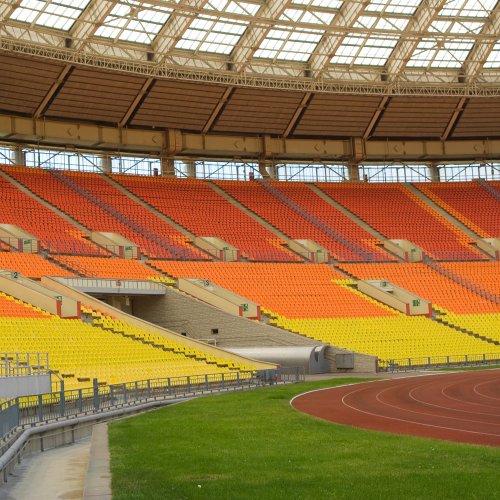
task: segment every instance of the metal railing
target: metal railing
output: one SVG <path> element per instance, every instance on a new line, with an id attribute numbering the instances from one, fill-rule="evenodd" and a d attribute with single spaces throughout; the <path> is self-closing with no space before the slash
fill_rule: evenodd
<path id="1" fill-rule="evenodd" d="M 4 377 L 27 376 L 47 374 L 50 373 L 49 364 L 49 358 L 48 353 L 32 352 L 16 352 L 12 353 L 6 352 L 4 353 L 0 353 L 0 377 Z"/>
<path id="2" fill-rule="evenodd" d="M 384 371 L 388 372 L 438 368 L 439 367 L 454 367 L 480 365 L 493 365 L 500 364 L 500 357 L 498 353 L 487 354 L 465 355 L 429 356 L 416 357 L 414 358 L 401 358 L 386 360 L 378 360 L 378 371 Z"/>
<path id="3" fill-rule="evenodd" d="M 231 390 L 239 390 L 271 385 L 279 385 L 304 381 L 304 373 L 302 368 L 281 368 L 273 370 L 245 371 L 204 375 L 198 375 L 146 380 L 101 386 L 95 380 L 93 387 L 49 393 L 17 398 L 3 402 L 0 406 L 0 439 L 4 438 L 20 428 L 39 425 L 59 420 L 72 418 L 82 415 L 96 414 L 120 408 L 142 404 L 149 401 L 172 400 Z"/>

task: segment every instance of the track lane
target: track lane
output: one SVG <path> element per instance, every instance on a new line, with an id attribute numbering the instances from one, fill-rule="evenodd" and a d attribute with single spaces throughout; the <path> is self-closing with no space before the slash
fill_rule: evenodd
<path id="1" fill-rule="evenodd" d="M 398 434 L 403 434 L 500 447 L 500 370 L 486 370 L 482 371 L 430 375 L 402 379 L 371 382 L 316 391 L 300 395 L 292 400 L 293 407 L 308 414 L 337 423 Z"/>

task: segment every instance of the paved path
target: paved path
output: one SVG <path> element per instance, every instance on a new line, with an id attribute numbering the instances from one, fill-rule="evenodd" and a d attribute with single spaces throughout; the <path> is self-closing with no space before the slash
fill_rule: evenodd
<path id="1" fill-rule="evenodd" d="M 15 467 L 14 475 L 9 477 L 9 482 L 1 486 L 0 493 L 0 499 L 5 500 L 65 500 L 82 499 L 89 461 L 90 449 L 90 437 L 81 442 L 40 453 L 36 453 L 22 460 L 21 464 Z"/>

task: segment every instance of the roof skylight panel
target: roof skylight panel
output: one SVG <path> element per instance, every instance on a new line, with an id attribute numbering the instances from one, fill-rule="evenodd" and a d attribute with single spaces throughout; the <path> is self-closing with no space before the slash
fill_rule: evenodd
<path id="1" fill-rule="evenodd" d="M 356 35 L 347 36 L 337 50 L 330 62 L 334 64 L 360 65 L 379 66 L 385 65 L 399 39 L 397 36 L 388 36 L 356 34 Z"/>
<path id="2" fill-rule="evenodd" d="M 311 7 L 315 7 L 327 9 L 333 9 L 337 10 L 341 7 L 344 2 L 340 0 L 292 0 L 291 5 L 301 5 Z"/>
<path id="3" fill-rule="evenodd" d="M 301 29 L 291 30 L 287 28 L 278 26 L 276 29 L 270 30 L 253 57 L 260 58 L 299 61 L 305 62 L 309 59 L 312 53 L 321 39 L 323 32 L 319 30 L 303 30 Z"/>
<path id="4" fill-rule="evenodd" d="M 365 7 L 365 12 L 382 12 L 395 14 L 402 15 L 406 15 L 410 16 L 414 14 L 422 2 L 422 0 L 373 0 Z"/>
<path id="5" fill-rule="evenodd" d="M 284 11 L 284 13 L 280 16 L 279 20 L 284 21 L 291 21 L 299 23 L 320 24 L 326 25 L 330 25 L 335 16 L 335 13 L 329 13 L 317 11 L 304 10 L 300 9 L 293 9 L 289 8 Z"/>
<path id="6" fill-rule="evenodd" d="M 261 6 L 259 3 L 253 3 L 240 1 L 226 0 L 209 0 L 204 8 L 207 10 L 211 10 L 222 13 L 229 13 L 242 15 L 253 16 L 257 13 Z"/>
<path id="7" fill-rule="evenodd" d="M 487 18 L 491 12 L 495 7 L 497 0 L 449 0 L 444 6 L 442 10 L 439 13 L 439 17 L 483 18 Z"/>
<path id="8" fill-rule="evenodd" d="M 486 69 L 494 69 L 492 68 L 500 69 L 500 42 L 497 42 L 487 59 L 484 65 L 485 70 Z"/>
<path id="9" fill-rule="evenodd" d="M 227 19 L 210 16 L 205 16 L 194 19 L 190 26 L 186 31 L 181 39 L 176 43 L 176 48 L 180 49 L 225 54 L 230 54 L 247 28 L 248 23 L 232 21 Z"/>
<path id="10" fill-rule="evenodd" d="M 461 68 L 474 44 L 473 40 L 465 39 L 450 39 L 446 40 L 424 39 L 417 46 L 416 50 L 407 64 L 410 67 L 424 67 L 447 68 Z"/>
<path id="11" fill-rule="evenodd" d="M 22 0 L 18 8 L 11 14 L 10 19 L 37 25 L 69 31 L 88 4 L 91 0 Z"/>
<path id="12" fill-rule="evenodd" d="M 96 32 L 96 36 L 146 44 L 151 43 L 167 21 L 172 13 L 172 9 L 133 0 L 128 0 L 114 6 L 111 12 L 106 18 Z"/>

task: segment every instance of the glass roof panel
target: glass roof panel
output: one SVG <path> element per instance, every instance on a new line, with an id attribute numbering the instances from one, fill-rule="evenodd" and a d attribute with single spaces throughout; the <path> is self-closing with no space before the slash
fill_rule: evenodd
<path id="1" fill-rule="evenodd" d="M 379 66 L 384 66 L 391 54 L 399 39 L 397 36 L 378 36 L 374 35 L 370 36 L 362 34 L 346 36 L 330 62 L 334 64 L 360 65 Z"/>
<path id="2" fill-rule="evenodd" d="M 320 24 L 329 25 L 335 17 L 335 13 L 331 12 L 326 12 L 316 11 L 297 9 L 288 8 L 284 12 L 280 17 L 279 20 L 284 21 L 302 22 L 303 23 Z"/>
<path id="3" fill-rule="evenodd" d="M 391 13 L 401 15 L 406 15 L 410 16 L 414 14 L 419 6 L 423 0 L 372 0 L 365 9 L 365 12 L 380 12 Z"/>
<path id="4" fill-rule="evenodd" d="M 322 36 L 325 32 L 318 30 L 306 30 L 298 29 L 294 30 L 284 26 L 276 26 L 275 29 L 270 30 L 258 49 L 255 53 L 255 58 L 262 58 L 279 60 L 300 61 L 304 62 L 308 60 Z"/>
<path id="5" fill-rule="evenodd" d="M 245 22 L 239 22 L 223 18 L 219 18 L 212 16 L 201 16 L 193 20 L 193 21 L 180 40 L 176 43 L 176 48 L 190 50 L 215 53 L 224 54 L 230 54 L 249 24 Z"/>
<path id="6" fill-rule="evenodd" d="M 126 0 L 115 5 L 110 13 L 104 20 L 102 24 L 96 31 L 96 36 L 146 44 L 150 44 L 169 18 L 173 9 L 151 4 L 145 2 L 134 0 Z"/>
<path id="7" fill-rule="evenodd" d="M 337 10 L 341 7 L 344 2 L 339 0 L 292 0 L 291 5 L 301 5 L 309 7 L 317 7 L 325 9 L 333 9 Z"/>
<path id="8" fill-rule="evenodd" d="M 486 69 L 500 69 L 500 41 L 498 42 L 497 42 L 484 65 L 485 70 Z"/>
<path id="9" fill-rule="evenodd" d="M 10 19 L 37 25 L 69 31 L 88 4 L 91 0 L 22 0 L 19 6 L 11 14 Z"/>
<path id="10" fill-rule="evenodd" d="M 444 6 L 442 10 L 439 13 L 439 17 L 446 17 L 475 18 L 487 18 L 491 12 L 495 7 L 497 0 L 449 0 Z"/>
<path id="11" fill-rule="evenodd" d="M 453 39 L 441 40 L 428 38 L 422 40 L 417 46 L 416 50 L 407 64 L 410 67 L 424 67 L 447 68 L 460 68 L 463 64 L 474 44 L 473 40 L 467 39 Z"/>
<path id="12" fill-rule="evenodd" d="M 261 6 L 260 3 L 253 3 L 241 1 L 225 0 L 209 0 L 204 7 L 205 9 L 223 13 L 224 12 L 242 15 L 250 16 L 254 16 L 257 12 Z"/>

